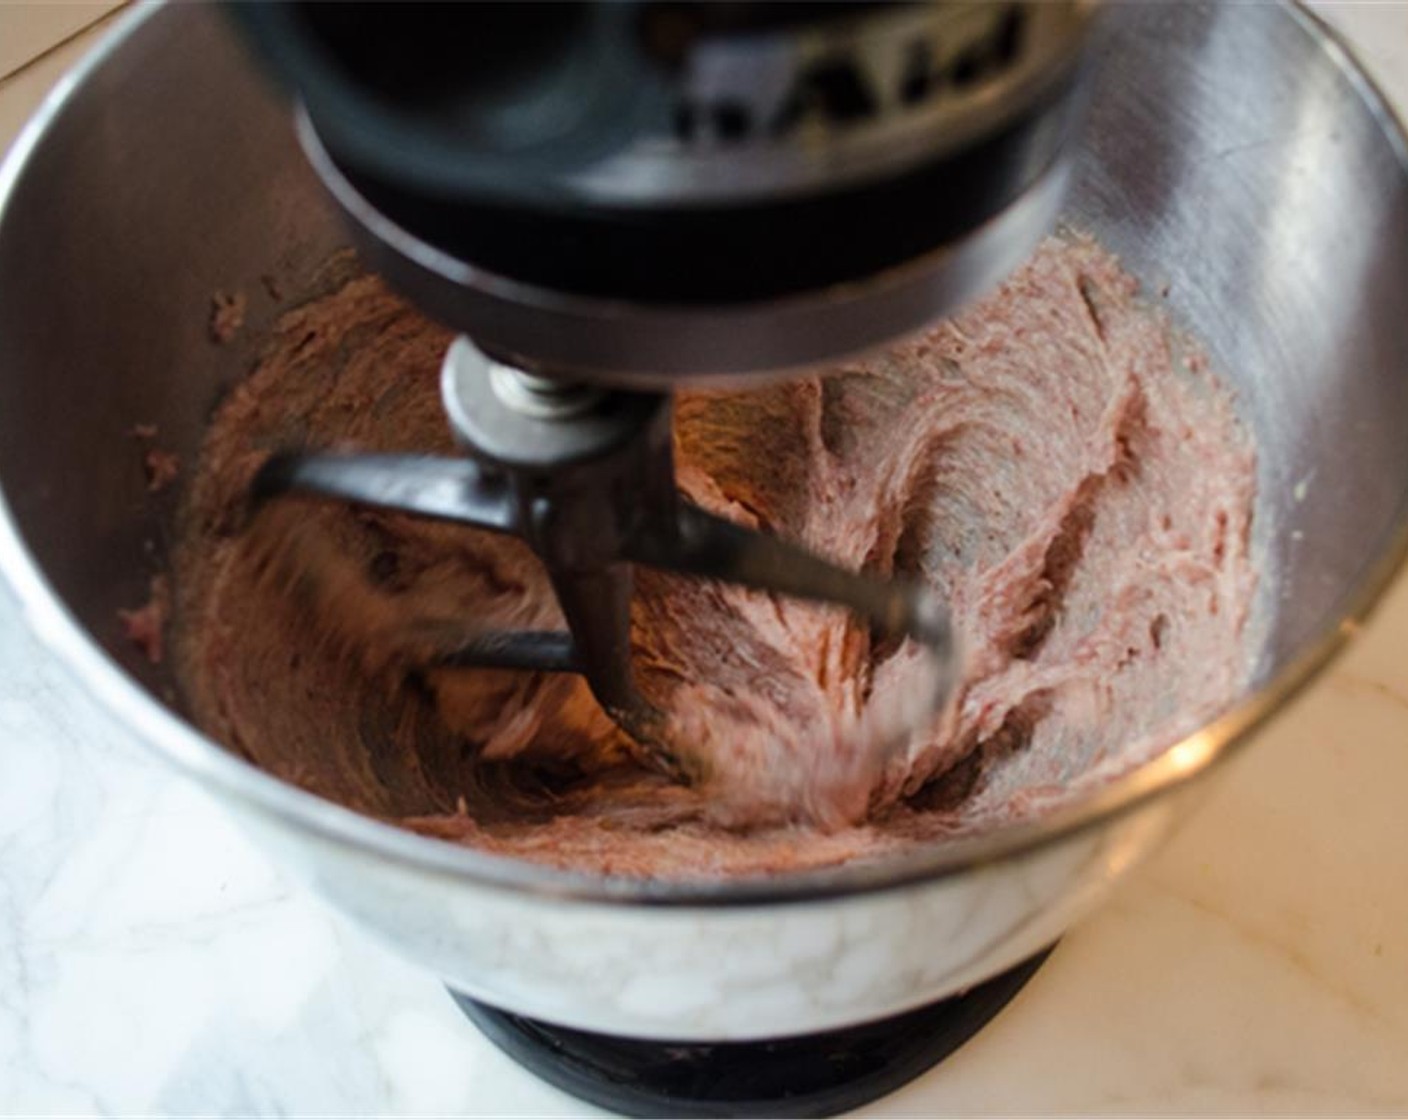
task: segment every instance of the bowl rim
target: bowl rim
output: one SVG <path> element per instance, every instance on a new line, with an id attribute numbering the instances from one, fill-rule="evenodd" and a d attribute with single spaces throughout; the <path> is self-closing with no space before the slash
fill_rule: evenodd
<path id="1" fill-rule="evenodd" d="M 711 880 L 656 880 L 592 874 L 550 867 L 417 834 L 358 813 L 279 780 L 232 753 L 160 703 L 103 650 L 54 589 L 27 548 L 0 485 L 0 574 L 15 596 L 18 614 L 80 689 L 92 696 L 129 734 L 214 791 L 234 799 L 242 809 L 377 860 L 482 888 L 546 899 L 627 906 L 722 908 L 814 902 L 934 883 L 985 865 L 1018 857 L 1096 829 L 1195 782 L 1242 746 L 1318 676 L 1360 629 L 1408 559 L 1408 498 L 1399 506 L 1399 519 L 1383 549 L 1341 600 L 1338 617 L 1326 623 L 1304 650 L 1229 710 L 1119 778 L 1033 820 L 1019 821 L 872 862 L 835 865 L 780 875 Z M 156 15 L 169 8 L 159 0 L 147 0 L 125 15 L 81 61 L 62 78 L 20 132 L 0 169 L 0 223 L 30 160 L 78 90 Z M 1352 86 L 1394 150 L 1404 176 L 1408 180 L 1408 131 L 1340 34 L 1296 0 L 1279 0 L 1277 7 L 1295 21 Z"/>

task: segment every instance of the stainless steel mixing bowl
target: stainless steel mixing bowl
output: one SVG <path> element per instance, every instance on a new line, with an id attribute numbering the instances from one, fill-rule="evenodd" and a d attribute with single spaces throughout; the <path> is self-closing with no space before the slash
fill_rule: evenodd
<path id="1" fill-rule="evenodd" d="M 1156 846 L 1202 793 L 1206 776 L 1328 659 L 1384 586 L 1404 551 L 1408 502 L 1408 161 L 1403 137 L 1379 97 L 1345 53 L 1309 16 L 1289 6 L 1180 4 L 1130 6 L 1117 11 L 1068 208 L 1069 220 L 1098 234 L 1199 335 L 1235 386 L 1261 444 L 1258 523 L 1274 622 L 1254 695 L 1124 779 L 1044 818 L 888 861 L 745 884 L 678 885 L 599 881 L 495 859 L 373 822 L 275 781 L 200 734 L 163 700 L 163 679 L 122 640 L 114 612 L 143 600 L 152 563 L 145 542 L 166 540 L 171 505 L 147 500 L 129 429 L 136 421 L 158 424 L 162 442 L 191 460 L 213 404 L 247 367 L 275 308 L 261 277 L 292 293 L 314 286 L 318 266 L 344 238 L 295 146 L 286 110 L 273 102 L 211 9 L 183 5 L 138 13 L 55 95 L 23 135 L 0 176 L 0 560 L 28 621 L 124 730 L 212 789 L 273 855 L 404 954 L 485 1002 L 562 1024 L 643 1037 L 733 1039 L 807 1032 L 877 1017 L 944 996 L 1005 968 L 1051 941 Z M 249 323 L 233 345 L 213 347 L 205 330 L 212 291 L 249 292 Z"/>

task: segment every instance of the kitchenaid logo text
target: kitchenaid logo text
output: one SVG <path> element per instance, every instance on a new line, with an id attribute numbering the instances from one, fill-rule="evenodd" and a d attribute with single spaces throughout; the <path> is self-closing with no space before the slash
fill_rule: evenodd
<path id="1" fill-rule="evenodd" d="M 720 44 L 711 57 L 703 58 L 677 107 L 674 124 L 676 138 L 691 147 L 800 138 L 807 132 L 871 124 L 934 107 L 946 100 L 956 104 L 1016 69 L 1026 54 L 1030 14 L 1024 4 L 993 4 L 964 12 L 965 20 L 939 19 L 894 33 L 811 49 L 746 50 Z"/>

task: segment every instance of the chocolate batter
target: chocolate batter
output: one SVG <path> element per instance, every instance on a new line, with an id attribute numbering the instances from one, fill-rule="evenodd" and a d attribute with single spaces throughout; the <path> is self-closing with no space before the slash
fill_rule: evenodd
<path id="1" fill-rule="evenodd" d="M 367 277 L 285 316 L 262 364 L 231 396 L 213 422 L 190 495 L 178 564 L 177 667 L 195 717 L 209 733 L 277 775 L 364 812 L 488 850 L 588 871 L 666 877 L 759 874 L 870 856 L 1038 811 L 1138 764 L 1230 703 L 1245 685 L 1255 651 L 1248 618 L 1256 578 L 1248 546 L 1254 491 L 1254 455 L 1227 393 L 1200 355 L 1136 298 L 1136 282 L 1092 242 L 1052 240 L 992 297 L 914 340 L 821 377 L 745 392 L 688 393 L 677 402 L 679 484 L 692 500 L 722 515 L 794 539 L 846 566 L 927 578 L 949 602 L 969 659 L 951 710 L 896 755 L 877 759 L 850 731 L 872 706 L 900 701 L 916 670 L 913 648 L 879 643 L 843 611 L 642 571 L 633 625 L 641 689 L 672 716 L 669 769 L 617 730 L 576 677 L 427 669 L 427 654 L 472 627 L 559 627 L 560 619 L 538 561 L 515 539 L 332 503 L 288 500 L 252 517 L 244 498 L 249 479 L 271 450 L 305 446 L 454 453 L 438 396 L 438 369 L 450 337 Z"/>

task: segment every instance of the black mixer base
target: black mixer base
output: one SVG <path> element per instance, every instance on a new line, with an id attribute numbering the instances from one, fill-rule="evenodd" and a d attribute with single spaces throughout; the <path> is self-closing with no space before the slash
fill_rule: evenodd
<path id="1" fill-rule="evenodd" d="M 561 1027 L 515 1015 L 451 992 L 459 1006 L 495 1045 L 541 1079 L 583 1100 L 626 1116 L 717 1117 L 830 1117 L 879 1098 L 909 1082 L 954 1052 L 992 1019 L 1026 983 L 1051 952 L 1049 948 L 965 993 L 880 1021 L 821 1033 L 761 1041 L 709 1044 L 624 1038 Z"/>

